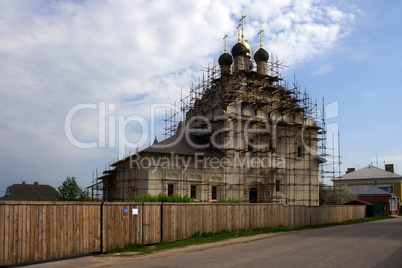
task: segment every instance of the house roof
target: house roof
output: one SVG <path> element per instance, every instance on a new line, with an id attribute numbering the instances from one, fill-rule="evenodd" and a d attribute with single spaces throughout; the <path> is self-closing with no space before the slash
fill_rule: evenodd
<path id="1" fill-rule="evenodd" d="M 379 168 L 371 166 L 366 167 L 346 174 L 335 180 L 341 180 L 345 181 L 346 180 L 367 179 L 382 179 L 397 178 L 401 178 L 402 180 L 402 176 Z"/>
<path id="2" fill-rule="evenodd" d="M 367 202 L 369 201 L 361 200 L 355 200 L 351 201 L 343 205 L 360 205 L 373 206 L 373 203 Z"/>
<path id="3" fill-rule="evenodd" d="M 52 187 L 48 185 L 30 184 L 13 184 L 7 188 L 6 195 L 0 199 L 2 201 L 10 200 L 21 201 L 56 201 L 57 197 L 57 191 Z"/>
<path id="4" fill-rule="evenodd" d="M 351 186 L 347 186 L 350 191 L 358 194 L 358 196 L 391 196 L 391 193 L 388 192 L 377 187 L 378 186 L 370 185 L 355 185 Z"/>

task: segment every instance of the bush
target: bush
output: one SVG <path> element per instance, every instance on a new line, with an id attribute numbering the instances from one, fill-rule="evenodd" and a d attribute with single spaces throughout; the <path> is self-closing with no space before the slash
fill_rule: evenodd
<path id="1" fill-rule="evenodd" d="M 183 196 L 183 197 L 176 194 L 175 194 L 168 196 L 162 193 L 157 196 L 152 196 L 149 194 L 142 195 L 136 196 L 133 198 L 127 198 L 126 201 L 131 202 L 170 202 L 185 203 L 194 202 L 194 200 L 187 196 Z"/>
<path id="2" fill-rule="evenodd" d="M 218 203 L 241 203 L 241 201 L 237 199 L 233 198 L 229 198 L 231 199 L 221 199 L 216 202 Z"/>

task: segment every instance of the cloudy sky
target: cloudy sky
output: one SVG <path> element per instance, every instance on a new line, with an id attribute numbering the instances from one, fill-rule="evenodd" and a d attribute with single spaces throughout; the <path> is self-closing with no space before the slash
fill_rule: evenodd
<path id="1" fill-rule="evenodd" d="M 143 124 L 151 122 L 151 105 L 167 105 L 179 100 L 182 88 L 184 93 L 202 77 L 201 69 L 216 61 L 224 49 L 223 35 L 228 34 L 228 48 L 237 42 L 237 23 L 242 14 L 246 14 L 245 35 L 254 52 L 259 48 L 258 30 L 263 29 L 263 47 L 290 67 L 282 72 L 286 80 L 293 81 L 294 73 L 302 87 L 306 87 L 311 96 L 331 105 L 327 116 L 331 130 L 339 126 L 341 139 L 342 173 L 348 167 L 363 168 L 371 163 L 383 168 L 384 162 L 396 164 L 396 173 L 402 174 L 401 111 L 402 90 L 399 83 L 402 67 L 401 1 L 391 0 L 384 4 L 369 0 L 322 1 L 318 0 L 293 1 L 289 0 L 252 0 L 246 1 L 230 0 L 198 1 L 162 0 L 102 1 L 0 0 L 0 197 L 4 194 L 6 187 L 14 183 L 39 181 L 57 188 L 67 176 L 76 176 L 81 187 L 91 185 L 93 171 L 97 168 L 100 174 L 108 163 L 119 157 L 119 138 L 108 135 L 126 124 L 124 135 L 130 144 L 139 141 Z M 156 109 L 156 137 L 161 141 L 163 109 Z M 72 138 L 93 148 L 79 148 Z M 150 134 L 147 145 L 154 137 Z"/>

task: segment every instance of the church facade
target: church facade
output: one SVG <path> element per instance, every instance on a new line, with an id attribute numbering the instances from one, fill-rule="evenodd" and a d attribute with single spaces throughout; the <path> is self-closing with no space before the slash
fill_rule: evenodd
<path id="1" fill-rule="evenodd" d="M 98 178 L 103 184 L 103 197 L 105 201 L 119 201 L 145 194 L 157 195 L 161 193 L 168 195 L 177 194 L 182 196 L 186 195 L 199 202 L 212 202 L 222 199 L 235 199 L 245 202 L 257 202 L 280 203 L 292 205 L 318 205 L 319 193 L 319 166 L 324 160 L 317 156 L 318 133 L 320 128 L 299 95 L 283 86 L 282 79 L 277 75 L 268 75 L 269 54 L 261 45 L 252 58 L 250 47 L 239 32 L 239 41 L 233 47 L 230 55 L 226 50 L 219 58 L 219 70 L 202 82 L 198 88 L 190 93 L 191 99 L 183 109 L 184 119 L 176 126 L 174 135 L 161 142 L 155 141 L 153 145 L 111 165 L 112 169 L 104 172 L 104 176 Z"/>

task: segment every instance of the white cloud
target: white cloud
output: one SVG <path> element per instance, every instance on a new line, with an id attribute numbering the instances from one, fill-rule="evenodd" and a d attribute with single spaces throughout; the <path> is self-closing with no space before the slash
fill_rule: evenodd
<path id="1" fill-rule="evenodd" d="M 319 75 L 331 72 L 333 70 L 333 66 L 332 65 L 326 64 L 327 65 L 320 66 L 317 70 L 313 72 L 313 75 Z"/>
<path id="2" fill-rule="evenodd" d="M 61 162 L 76 161 L 77 158 L 88 159 L 110 154 L 108 150 L 78 150 L 66 141 L 63 127 L 65 115 L 75 105 L 86 102 L 95 103 L 102 101 L 116 104 L 117 108 L 113 115 L 124 115 L 139 114 L 148 117 L 150 103 L 169 103 L 179 98 L 181 88 L 187 89 L 201 74 L 200 69 L 218 58 L 223 51 L 223 35 L 229 34 L 228 50 L 237 42 L 237 26 L 240 15 L 246 13 L 245 35 L 254 51 L 259 47 L 258 31 L 265 28 L 263 46 L 271 53 L 277 54 L 287 65 L 299 63 L 331 51 L 341 36 L 349 32 L 353 21 L 353 11 L 345 10 L 318 0 L 302 1 L 268 1 L 258 0 L 246 2 L 237 0 L 233 1 L 147 1 L 143 0 L 129 1 L 44 1 L 1 1 L 0 6 L 0 84 L 0 122 L 2 157 L 30 165 L 57 165 Z M 76 119 L 76 135 L 86 140 L 97 139 L 97 115 L 94 111 Z M 1 178 L 11 174 L 6 170 L 2 170 Z M 61 173 L 65 171 L 65 167 L 60 166 Z"/>

